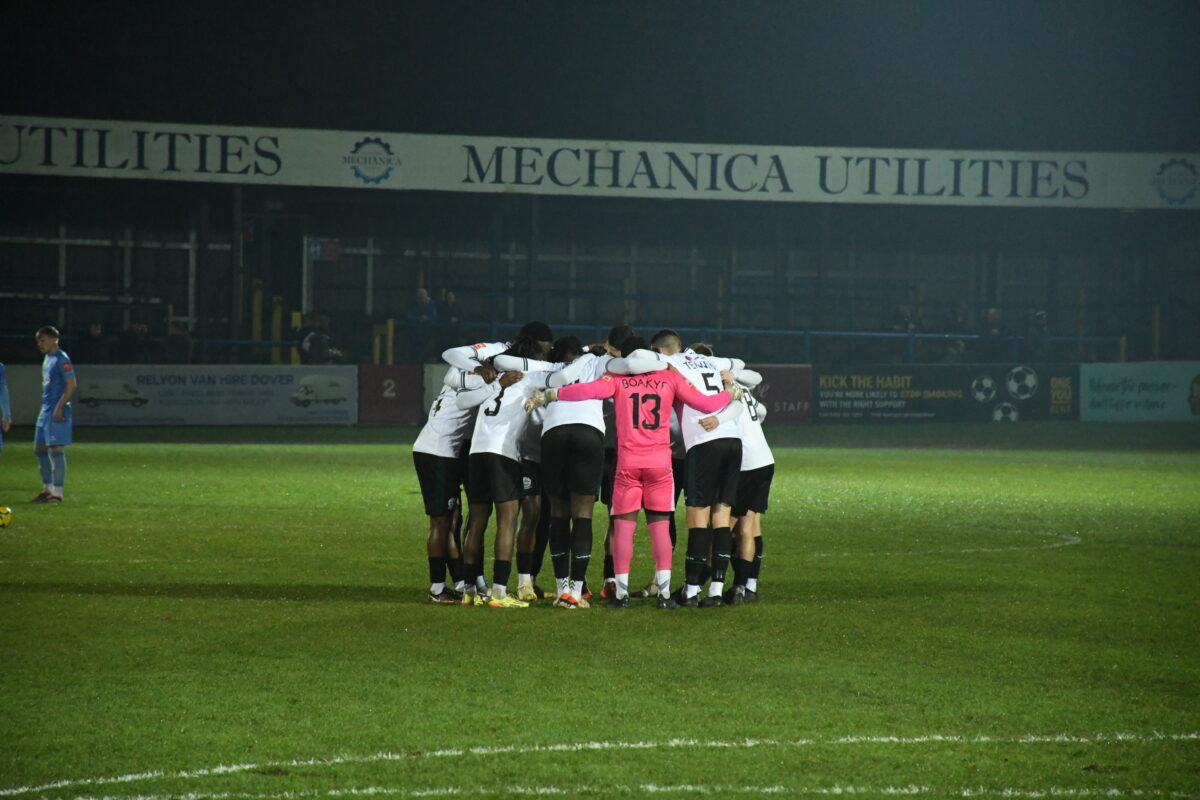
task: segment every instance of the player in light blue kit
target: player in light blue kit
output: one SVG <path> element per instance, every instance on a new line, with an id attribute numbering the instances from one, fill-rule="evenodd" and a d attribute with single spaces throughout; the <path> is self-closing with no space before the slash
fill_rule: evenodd
<path id="1" fill-rule="evenodd" d="M 68 355 L 59 348 L 59 331 L 51 326 L 44 326 L 37 331 L 36 339 L 38 348 L 44 355 L 42 368 L 43 388 L 42 404 L 35 431 L 35 449 L 45 490 L 32 500 L 36 503 L 62 503 L 66 472 L 66 460 L 64 447 L 72 443 L 72 412 L 70 401 L 77 390 L 77 383 L 72 363 Z"/>
<path id="2" fill-rule="evenodd" d="M 3 453 L 4 439 L 3 434 L 7 432 L 11 426 L 11 411 L 10 400 L 6 377 L 6 372 L 3 363 L 0 363 L 0 453 Z"/>

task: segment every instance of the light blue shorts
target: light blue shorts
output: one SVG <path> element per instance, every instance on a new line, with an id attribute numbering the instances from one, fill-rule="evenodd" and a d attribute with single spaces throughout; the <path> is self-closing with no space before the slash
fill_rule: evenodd
<path id="1" fill-rule="evenodd" d="M 35 430 L 34 444 L 49 447 L 65 446 L 73 443 L 73 423 L 71 410 L 67 408 L 64 412 L 64 420 L 60 422 L 53 421 L 53 412 L 43 408 L 40 412 Z"/>

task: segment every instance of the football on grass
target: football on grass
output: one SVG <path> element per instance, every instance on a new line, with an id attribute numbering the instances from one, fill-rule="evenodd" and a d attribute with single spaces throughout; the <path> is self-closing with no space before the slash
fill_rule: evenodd
<path id="1" fill-rule="evenodd" d="M 6 528 L 11 525 L 14 517 L 12 509 L 8 507 L 0 507 L 0 528 Z"/>

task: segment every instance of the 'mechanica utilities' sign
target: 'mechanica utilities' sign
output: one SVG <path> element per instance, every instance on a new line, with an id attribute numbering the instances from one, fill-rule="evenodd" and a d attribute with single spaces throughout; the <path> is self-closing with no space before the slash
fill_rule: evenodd
<path id="1" fill-rule="evenodd" d="M 967 151 L 556 140 L 188 125 L 7 116 L 0 116 L 0 173 L 381 189 L 655 198 L 978 206 L 1110 208 L 1195 210 L 1199 208 L 1200 154 Z"/>

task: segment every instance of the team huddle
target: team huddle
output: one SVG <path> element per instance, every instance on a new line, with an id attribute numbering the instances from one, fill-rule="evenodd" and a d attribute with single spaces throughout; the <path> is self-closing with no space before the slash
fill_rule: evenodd
<path id="1" fill-rule="evenodd" d="M 715 357 L 707 345 L 685 346 L 673 329 L 660 330 L 648 343 L 627 326 L 613 327 L 606 342 L 585 346 L 573 335 L 554 340 L 546 323 L 529 322 L 512 341 L 453 347 L 442 354 L 449 367 L 412 452 L 430 525 L 427 543 L 431 602 L 523 609 L 540 598 L 566 609 L 587 608 L 592 597 L 587 578 L 593 547 L 593 510 L 598 498 L 608 508 L 604 585 L 599 595 L 612 608 L 629 607 L 631 597 L 653 597 L 659 609 L 756 602 L 762 553 L 761 516 L 766 512 L 775 463 L 761 427 L 766 410 L 751 393 L 763 379 L 739 359 Z M 643 589 L 631 593 L 629 577 L 639 510 L 644 513 L 656 570 Z M 684 581 L 672 592 L 672 557 L 676 545 L 675 512 L 681 492 L 685 495 L 687 534 Z M 494 512 L 495 520 L 491 585 L 484 575 L 484 538 Z M 554 575 L 555 590 L 546 593 L 537 582 L 548 547 Z M 515 554 L 518 572 L 516 597 L 507 593 Z M 467 514 L 462 513 L 460 489 L 467 494 Z M 732 586 L 725 588 L 730 565 L 733 569 Z"/>

